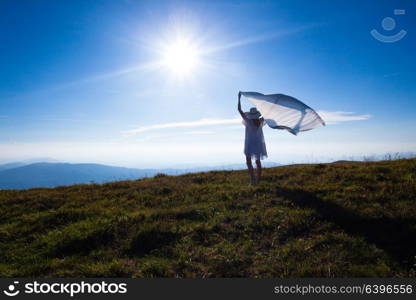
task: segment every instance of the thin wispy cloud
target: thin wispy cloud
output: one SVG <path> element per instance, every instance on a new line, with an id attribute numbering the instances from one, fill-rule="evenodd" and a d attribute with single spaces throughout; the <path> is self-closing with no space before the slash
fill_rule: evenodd
<path id="1" fill-rule="evenodd" d="M 214 134 L 214 131 L 210 131 L 206 130 L 205 131 L 201 130 L 202 131 L 189 131 L 184 133 L 184 134 L 189 135 L 201 135 Z"/>
<path id="2" fill-rule="evenodd" d="M 209 48 L 203 51 L 202 54 L 208 54 L 221 51 L 244 46 L 257 43 L 276 39 L 282 37 L 301 32 L 314 27 L 318 25 L 312 23 L 311 25 L 307 25 L 299 27 L 287 29 L 275 32 L 270 32 L 256 35 L 256 36 L 249 37 L 238 40 L 232 42 L 226 43 L 223 45 L 218 46 Z"/>
<path id="3" fill-rule="evenodd" d="M 353 112 L 349 112 L 337 111 L 333 112 L 329 111 L 318 111 L 318 113 L 323 119 L 326 123 L 327 124 L 336 124 L 341 122 L 356 121 L 367 120 L 373 117 L 369 114 L 358 115 Z"/>
<path id="4" fill-rule="evenodd" d="M 243 124 L 241 123 L 238 125 L 233 125 L 225 127 L 227 129 L 229 129 L 234 130 L 243 128 Z"/>
<path id="5" fill-rule="evenodd" d="M 294 28 L 292 28 L 275 32 L 270 32 L 256 35 L 256 36 L 249 37 L 234 41 L 229 42 L 222 45 L 211 47 L 205 47 L 205 49 L 198 52 L 201 55 L 210 54 L 223 51 L 230 49 L 275 39 L 285 36 L 293 34 L 304 31 L 318 25 L 312 24 Z M 130 73 L 137 72 L 141 72 L 145 71 L 154 70 L 160 67 L 160 61 L 153 61 L 155 62 L 144 63 L 140 65 L 135 66 L 128 68 L 121 69 L 100 74 L 86 78 L 76 81 L 70 82 L 57 88 L 63 88 L 75 86 L 77 85 L 91 83 L 103 80 L 111 79 L 117 77 Z"/>
<path id="6" fill-rule="evenodd" d="M 76 80 L 51 85 L 47 88 L 30 91 L 22 94 L 20 93 L 8 99 L 11 100 L 18 98 L 24 98 L 30 95 L 39 95 L 63 90 L 68 89 L 99 82 L 113 79 L 134 73 L 143 74 L 150 71 L 157 70 L 160 66 L 160 62 L 153 62 L 143 63 L 130 67 L 122 68 L 115 70 L 93 75 Z"/>
<path id="7" fill-rule="evenodd" d="M 195 121 L 183 122 L 177 122 L 158 124 L 146 126 L 138 127 L 139 128 L 123 131 L 122 130 L 122 134 L 129 135 L 141 133 L 153 130 L 167 129 L 174 128 L 184 128 L 210 126 L 220 125 L 227 124 L 232 124 L 236 123 L 241 122 L 241 118 L 234 118 L 232 119 L 203 119 Z"/>
<path id="8" fill-rule="evenodd" d="M 316 26 L 316 24 L 313 24 L 300 27 L 283 30 L 277 32 L 273 32 L 265 33 L 235 41 L 229 42 L 219 46 L 208 48 L 202 51 L 199 51 L 199 54 L 207 54 L 224 51 L 230 49 L 275 39 L 281 37 L 301 32 L 308 29 Z M 158 69 L 160 66 L 160 61 L 155 61 L 134 66 L 96 75 L 90 77 L 75 81 L 64 84 L 57 87 L 58 89 L 70 87 L 110 79 L 124 75 L 129 73 L 146 71 Z"/>
<path id="9" fill-rule="evenodd" d="M 44 90 L 38 91 L 39 92 L 50 92 L 65 89 L 112 79 L 132 73 L 155 71 L 161 67 L 161 62 L 157 60 L 148 62 L 129 67 L 97 74 L 77 80 L 59 84 L 52 86 Z M 316 24 L 313 24 L 300 27 L 287 29 L 276 32 L 271 32 L 265 33 L 235 41 L 227 42 L 222 45 L 211 47 L 205 47 L 205 49 L 197 52 L 201 55 L 210 54 L 223 51 L 230 49 L 275 39 L 300 32 L 316 26 Z"/>
<path id="10" fill-rule="evenodd" d="M 177 128 L 183 128 L 204 127 L 211 126 L 237 124 L 241 123 L 241 118 L 237 117 L 238 118 L 224 119 L 203 119 L 194 121 L 184 122 L 178 122 L 166 123 L 143 126 L 133 129 L 122 131 L 122 134 L 126 136 L 137 134 L 150 131 Z M 326 111 L 318 111 L 319 115 L 323 118 L 326 124 L 335 124 L 343 122 L 366 120 L 372 117 L 368 114 L 358 115 L 352 112 L 334 111 L 336 112 Z M 211 133 L 210 131 L 189 131 L 184 134 L 206 134 Z M 235 126 L 228 126 L 225 128 L 233 129 L 238 128 Z"/>
<path id="11" fill-rule="evenodd" d="M 113 124 L 111 123 L 113 122 L 104 120 L 89 119 L 85 119 L 65 118 L 53 118 L 45 117 L 41 117 L 39 118 L 28 118 L 26 119 L 35 121 L 54 122 L 61 122 L 88 123 L 107 124 Z"/>
<path id="12" fill-rule="evenodd" d="M 106 72 L 70 82 L 65 83 L 57 86 L 52 89 L 61 89 L 86 84 L 97 82 L 104 80 L 112 79 L 118 77 L 131 73 L 138 72 L 143 72 L 153 70 L 159 67 L 159 62 L 149 62 L 147 63 L 140 64 L 130 67 L 126 68 L 122 68 L 117 70 Z"/>
<path id="13" fill-rule="evenodd" d="M 383 75 L 384 78 L 394 77 L 400 75 L 400 72 L 395 72 L 393 73 L 388 73 Z"/>

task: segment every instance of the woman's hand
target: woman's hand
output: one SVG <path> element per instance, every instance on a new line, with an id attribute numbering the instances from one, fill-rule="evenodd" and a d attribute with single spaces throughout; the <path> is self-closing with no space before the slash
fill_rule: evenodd
<path id="1" fill-rule="evenodd" d="M 245 121 L 246 117 L 244 113 L 241 108 L 241 92 L 239 92 L 238 97 L 238 110 L 240 114 Z"/>

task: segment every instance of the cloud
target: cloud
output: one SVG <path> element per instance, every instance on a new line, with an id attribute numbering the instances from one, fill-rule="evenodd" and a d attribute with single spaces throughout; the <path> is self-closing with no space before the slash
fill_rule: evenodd
<path id="1" fill-rule="evenodd" d="M 241 122 L 241 118 L 234 118 L 230 119 L 203 119 L 195 121 L 183 122 L 177 122 L 158 124 L 139 127 L 135 129 L 128 130 L 122 131 L 122 134 L 127 136 L 154 130 L 168 129 L 173 128 L 180 128 L 197 127 L 212 126 L 228 124 L 237 124 Z M 336 124 L 342 122 L 355 121 L 366 120 L 372 117 L 371 115 L 367 114 L 361 115 L 357 115 L 353 112 L 333 111 L 335 112 L 327 111 L 318 111 L 319 115 L 323 118 L 326 124 Z M 184 134 L 208 134 L 213 132 L 207 131 L 189 131 Z M 237 128 L 236 126 L 227 126 L 227 128 L 232 129 Z"/>
<path id="2" fill-rule="evenodd" d="M 217 52 L 248 45 L 275 39 L 285 36 L 295 34 L 299 32 L 302 32 L 309 29 L 317 26 L 317 24 L 312 24 L 308 25 L 295 28 L 287 29 L 274 32 L 265 33 L 250 37 L 244 38 L 243 39 L 227 43 L 223 45 L 206 49 L 205 51 L 202 51 L 202 54 L 205 54 Z"/>
<path id="3" fill-rule="evenodd" d="M 225 127 L 225 128 L 234 130 L 239 129 L 240 129 L 244 128 L 243 124 L 240 123 L 240 125 L 233 125 Z"/>
<path id="4" fill-rule="evenodd" d="M 218 47 L 207 48 L 203 51 L 199 51 L 199 54 L 209 54 L 226 50 L 234 48 L 241 47 L 252 44 L 275 39 L 300 32 L 316 26 L 316 24 L 309 25 L 273 32 L 265 33 L 235 41 L 229 42 L 223 45 L 217 46 Z M 81 85 L 114 78 L 119 77 L 126 74 L 134 72 L 141 72 L 155 70 L 161 67 L 161 61 L 152 61 L 146 63 L 140 64 L 132 67 L 120 69 L 113 71 L 107 72 L 86 78 L 79 80 L 60 85 L 56 87 L 58 89 Z"/>
<path id="5" fill-rule="evenodd" d="M 45 88 L 35 90 L 23 93 L 19 93 L 11 97 L 7 100 L 13 100 L 26 97 L 33 96 L 40 96 L 47 93 L 51 93 L 86 85 L 96 83 L 103 81 L 112 79 L 134 73 L 140 74 L 142 76 L 146 73 L 160 68 L 160 63 L 155 61 L 152 62 L 144 63 L 127 68 L 123 68 L 94 75 L 80 79 L 72 81 L 54 84 L 49 86 Z"/>
<path id="6" fill-rule="evenodd" d="M 138 127 L 139 128 L 123 131 L 122 130 L 122 134 L 126 135 L 130 135 L 144 132 L 154 130 L 174 128 L 193 127 L 211 126 L 227 124 L 232 124 L 236 123 L 241 122 L 241 118 L 235 118 L 231 119 L 203 119 L 195 121 L 183 122 L 178 122 L 158 124 L 146 126 Z"/>
<path id="7" fill-rule="evenodd" d="M 402 73 L 398 72 L 393 72 L 395 73 L 388 73 L 383 75 L 384 78 L 394 77 L 399 75 Z"/>
<path id="8" fill-rule="evenodd" d="M 94 83 L 119 77 L 133 73 L 139 73 L 143 74 L 145 72 L 154 71 L 160 69 L 162 65 L 159 60 L 153 60 L 155 61 L 144 62 L 140 64 L 129 67 L 122 68 L 97 74 L 84 78 L 51 86 L 45 89 L 36 91 L 37 92 L 52 92 Z M 257 43 L 275 39 L 285 36 L 298 33 L 320 25 L 321 24 L 310 24 L 308 25 L 272 32 L 263 33 L 233 41 L 220 45 L 212 47 L 203 47 L 206 49 L 198 52 L 201 55 L 210 54 Z"/>
<path id="9" fill-rule="evenodd" d="M 212 134 L 215 132 L 213 131 L 204 131 L 200 130 L 202 131 L 189 131 L 184 133 L 184 134 L 191 135 L 197 135 L 208 134 Z"/>
<path id="10" fill-rule="evenodd" d="M 61 84 L 51 88 L 51 90 L 58 90 L 77 86 L 111 79 L 125 75 L 130 73 L 139 72 L 144 72 L 156 69 L 160 66 L 159 62 L 147 62 L 149 63 L 144 63 L 130 67 L 126 68 L 122 68 L 117 70 L 106 72 L 81 79 Z"/>
<path id="11" fill-rule="evenodd" d="M 354 121 L 367 120 L 372 117 L 371 115 L 367 114 L 361 115 L 357 115 L 353 112 L 349 112 L 337 111 L 333 112 L 329 111 L 318 111 L 318 114 L 322 117 L 326 124 L 336 124 L 342 122 Z"/>

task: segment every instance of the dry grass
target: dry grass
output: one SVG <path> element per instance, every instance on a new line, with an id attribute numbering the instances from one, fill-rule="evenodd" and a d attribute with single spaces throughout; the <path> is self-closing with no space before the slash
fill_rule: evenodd
<path id="1" fill-rule="evenodd" d="M 371 162 L 350 162 L 331 164 L 298 165 L 265 169 L 263 182 L 255 187 L 248 186 L 248 174 L 244 171 L 216 171 L 171 177 L 162 174 L 150 179 L 103 184 L 79 185 L 49 189 L 34 189 L 23 191 L 0 191 L 0 276 L 4 276 L 165 277 L 340 277 L 384 276 L 415 277 L 416 195 L 416 159 L 404 159 L 395 161 Z"/>

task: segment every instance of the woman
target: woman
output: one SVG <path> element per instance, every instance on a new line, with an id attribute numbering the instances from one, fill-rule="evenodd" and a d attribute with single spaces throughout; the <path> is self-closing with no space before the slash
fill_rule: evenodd
<path id="1" fill-rule="evenodd" d="M 267 154 L 263 132 L 262 128 L 265 124 L 264 118 L 262 118 L 260 112 L 254 107 L 251 108 L 249 112 L 243 112 L 241 108 L 241 92 L 239 92 L 238 99 L 238 110 L 241 115 L 243 119 L 243 123 L 245 126 L 245 142 L 244 153 L 246 156 L 246 161 L 251 180 L 252 186 L 260 182 L 262 169 L 261 164 L 261 159 L 267 158 Z M 256 164 L 257 168 L 257 179 L 254 173 L 252 162 L 252 159 L 255 159 Z"/>

